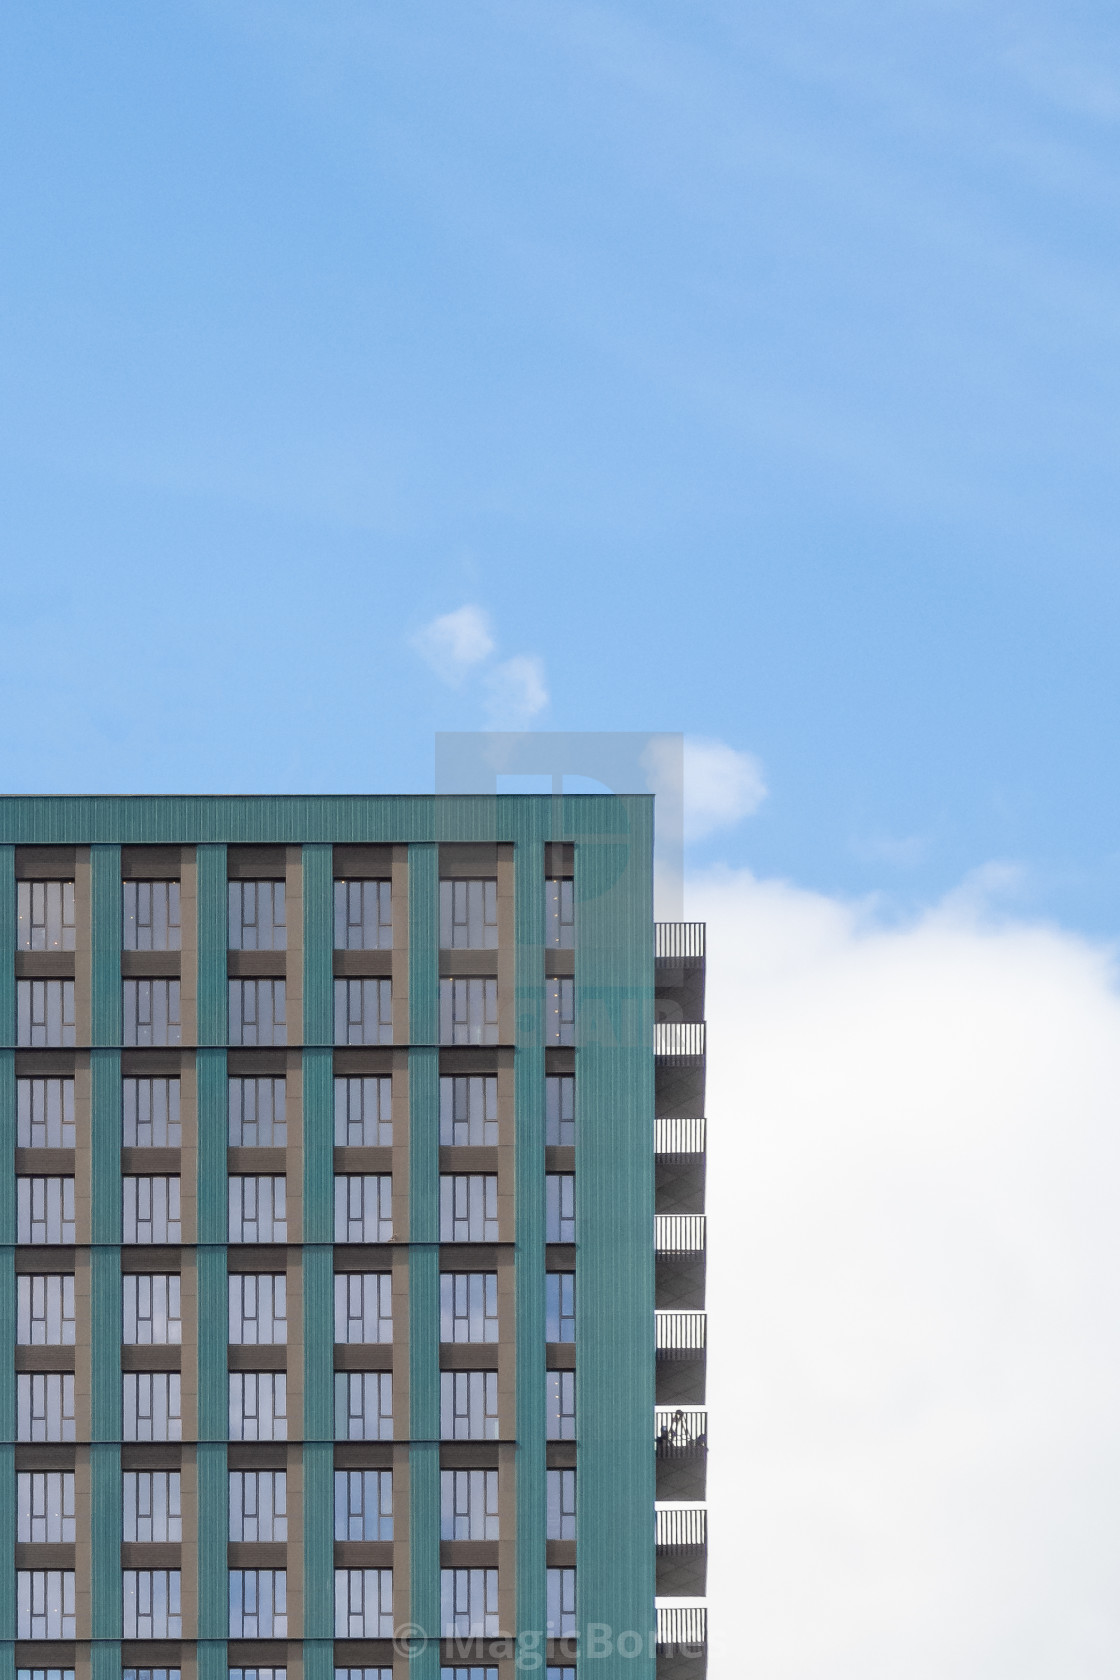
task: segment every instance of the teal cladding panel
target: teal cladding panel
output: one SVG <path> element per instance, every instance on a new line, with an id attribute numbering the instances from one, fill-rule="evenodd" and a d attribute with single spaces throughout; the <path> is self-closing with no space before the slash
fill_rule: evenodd
<path id="1" fill-rule="evenodd" d="M 14 1243 L 16 1239 L 15 1153 L 17 1133 L 17 1118 L 15 1056 L 13 1049 L 0 1049 L 0 1243 Z"/>
<path id="2" fill-rule="evenodd" d="M 439 1634 L 440 1600 L 439 1359 L 439 1067 L 437 1047 L 439 1010 L 439 907 L 438 852 L 434 844 L 409 846 L 409 1153 L 410 1439 L 410 1620 L 434 1640 Z M 439 1672 L 438 1648 L 433 1644 L 414 1650 L 409 1665 L 414 1680 L 436 1680 Z"/>
<path id="3" fill-rule="evenodd" d="M 0 1444 L 0 1643 L 14 1639 L 17 1630 L 15 1580 L 16 1511 L 17 1510 L 16 1489 L 15 1448 L 11 1443 Z"/>
<path id="4" fill-rule="evenodd" d="M 654 1459 L 649 1437 L 654 1405 L 654 1158 L 652 814 L 635 802 L 628 846 L 612 835 L 576 844 L 576 1215 L 577 1263 L 576 1333 L 578 1621 L 648 1636 L 655 1626 Z M 603 1673 L 655 1680 L 655 1659 L 647 1642 L 644 1655 L 625 1661 L 609 1658 Z"/>
<path id="5" fill-rule="evenodd" d="M 213 1641 L 220 1647 L 223 1661 L 225 1657 L 224 1639 L 229 1627 L 227 1550 L 229 1505 L 227 1453 L 225 1442 L 199 1442 L 196 1451 L 198 1534 L 198 1632 L 200 1640 Z"/>
<path id="6" fill-rule="evenodd" d="M 90 1672 L 91 1680 L 121 1680 L 122 1671 L 121 1660 L 121 1646 L 118 1641 L 104 1640 L 90 1646 Z"/>
<path id="7" fill-rule="evenodd" d="M 225 1640 L 200 1638 L 196 1649 L 197 1671 L 197 1680 L 228 1680 L 228 1650 Z M 223 1578 L 228 1582 L 225 1559 L 221 1558 Z M 223 1590 L 228 1591 L 228 1584 Z"/>
<path id="8" fill-rule="evenodd" d="M 122 1632 L 122 1610 L 120 1552 L 123 1537 L 122 1506 L 121 1449 L 119 1443 L 95 1443 L 90 1446 L 91 1598 L 91 1631 L 94 1639 L 120 1639 Z"/>
<path id="9" fill-rule="evenodd" d="M 303 1130 L 303 1240 L 308 1243 L 330 1243 L 333 1237 L 333 1053 L 330 1049 L 304 1049 L 302 1060 Z"/>
<path id="10" fill-rule="evenodd" d="M 226 1249 L 218 1246 L 198 1246 L 195 1254 L 198 1322 L 198 1384 L 197 1403 L 198 1437 L 201 1442 L 224 1442 L 228 1436 L 228 1282 Z"/>
<path id="11" fill-rule="evenodd" d="M 101 1046 L 119 1046 L 122 1041 L 122 1001 L 121 954 L 122 935 L 121 848 L 119 844 L 93 844 L 90 851 L 91 958 L 90 969 L 91 995 L 90 1004 L 91 1044 Z"/>
<path id="12" fill-rule="evenodd" d="M 197 1133 L 197 1233 L 199 1242 L 224 1244 L 228 1237 L 228 1187 L 227 1164 L 228 1114 L 228 1074 L 226 1049 L 198 1049 L 196 1057 Z"/>
<path id="13" fill-rule="evenodd" d="M 303 984 L 303 1041 L 305 1045 L 330 1046 L 333 1041 L 333 852 L 327 845 L 305 845 L 302 850 L 303 928 L 304 961 Z"/>
<path id="14" fill-rule="evenodd" d="M 0 1247 L 0 1442 L 13 1442 L 16 1437 L 16 1386 L 15 1363 L 16 1328 L 16 1295 L 15 1252 L 13 1246 Z"/>
<path id="15" fill-rule="evenodd" d="M 222 1046 L 228 1042 L 228 981 L 227 976 L 228 918 L 227 846 L 223 844 L 199 844 L 196 851 L 197 889 L 197 1031 L 199 1046 Z"/>
<path id="16" fill-rule="evenodd" d="M 6 1640 L 0 1639 L 0 1680 L 16 1680 L 15 1647 L 13 1642 Z M 7 1589 L 0 1588 L 0 1598 L 5 1590 L 11 1595 L 14 1604 L 15 1589 L 14 1587 L 15 1579 L 13 1571 L 10 1584 Z"/>
<path id="17" fill-rule="evenodd" d="M 333 1393 L 334 1310 L 333 1301 L 333 1250 L 328 1246 L 305 1246 L 302 1255 L 303 1285 L 304 1369 L 304 1439 L 311 1441 L 328 1442 L 334 1439 Z"/>
<path id="18" fill-rule="evenodd" d="M 410 1654 L 409 1673 L 413 1680 L 439 1680 L 440 1671 L 439 1645 L 441 1603 L 440 1586 L 440 1521 L 441 1515 L 439 1441 L 422 1442 L 413 1441 L 409 1455 L 410 1512 L 410 1620 L 414 1628 L 427 1636 L 428 1643 L 414 1648 Z"/>
<path id="19" fill-rule="evenodd" d="M 334 1670 L 334 1648 L 332 1640 L 316 1640 L 306 1639 L 303 1645 L 303 1680 L 333 1680 Z"/>
<path id="20" fill-rule="evenodd" d="M 122 1382 L 120 1352 L 122 1336 L 122 1295 L 120 1249 L 96 1247 L 90 1250 L 91 1369 L 91 1440 L 95 1442 L 119 1442 L 122 1434 Z"/>
<path id="21" fill-rule="evenodd" d="M 96 1048 L 89 1052 L 90 1060 L 91 1234 L 94 1244 L 120 1244 L 122 1229 L 122 1200 L 120 1166 L 120 1153 L 122 1145 L 121 1072 L 121 1050 L 114 1048 Z"/>
<path id="22" fill-rule="evenodd" d="M 17 933 L 17 899 L 15 877 L 15 847 L 10 845 L 0 845 L 0 1046 L 14 1046 L 16 1037 L 16 990 L 14 957 Z"/>
<path id="23" fill-rule="evenodd" d="M 413 1045 L 436 1045 L 438 1040 L 439 1004 L 439 906 L 438 849 L 433 845 L 409 845 L 408 854 L 409 942 L 409 1042 Z"/>
<path id="24" fill-rule="evenodd" d="M 304 1445 L 303 1454 L 304 1606 L 304 1635 L 309 1639 L 329 1641 L 333 1634 L 334 1605 L 333 1600 L 334 1538 L 333 1445 L 324 1442 Z"/>

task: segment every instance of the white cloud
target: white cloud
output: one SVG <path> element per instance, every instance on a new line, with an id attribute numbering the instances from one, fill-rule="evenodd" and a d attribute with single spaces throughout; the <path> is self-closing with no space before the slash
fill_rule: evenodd
<path id="1" fill-rule="evenodd" d="M 1071 934 L 992 918 L 965 893 L 905 929 L 878 926 L 869 911 L 742 873 L 717 872 L 691 881 L 688 913 L 708 920 L 711 1537 L 712 1680 L 898 1680 L 1111 1680 L 1120 1659 L 1120 1443 L 1120 1225 L 1114 1213 L 1120 1167 L 1120 1005 L 1108 956 Z"/>
<path id="2" fill-rule="evenodd" d="M 482 608 L 468 604 L 452 612 L 435 618 L 411 638 L 411 644 L 442 679 L 452 684 L 458 684 L 473 667 L 483 662 L 493 651 L 495 645 L 488 616 Z"/>
<path id="3" fill-rule="evenodd" d="M 542 660 L 534 656 L 517 654 L 496 667 L 487 675 L 487 709 L 492 727 L 498 729 L 523 727 L 547 705 L 549 699 Z"/>
<path id="4" fill-rule="evenodd" d="M 753 755 L 735 749 L 717 740 L 688 736 L 685 740 L 684 779 L 686 840 L 698 840 L 720 829 L 730 827 L 756 810 L 768 794 L 760 763 Z"/>

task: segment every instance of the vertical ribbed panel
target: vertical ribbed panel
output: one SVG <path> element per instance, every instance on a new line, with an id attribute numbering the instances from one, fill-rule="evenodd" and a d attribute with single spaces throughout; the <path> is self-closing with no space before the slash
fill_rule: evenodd
<path id="1" fill-rule="evenodd" d="M 197 1672 L 197 1680 L 228 1680 L 228 1649 L 224 1639 L 202 1639 L 201 1636 L 196 1648 Z M 225 1557 L 219 1556 L 225 1583 L 223 1590 L 228 1594 L 228 1574 Z M 228 1609 L 226 1625 L 228 1629 Z"/>
<path id="2" fill-rule="evenodd" d="M 331 1243 L 333 1239 L 333 1052 L 329 1049 L 305 1049 L 302 1059 L 303 1117 L 303 1237 L 306 1243 Z"/>
<path id="3" fill-rule="evenodd" d="M 122 1632 L 120 1552 L 123 1535 L 121 1486 L 121 1446 L 117 1442 L 90 1444 L 91 1609 L 91 1632 L 94 1639 L 120 1639 Z"/>
<path id="4" fill-rule="evenodd" d="M 105 1640 L 90 1646 L 90 1668 L 91 1680 L 121 1680 L 121 1646 L 119 1641 Z"/>
<path id="5" fill-rule="evenodd" d="M 198 1328 L 197 1363 L 197 1428 L 199 1442 L 224 1442 L 228 1436 L 228 1291 L 226 1251 L 224 1247 L 200 1246 L 196 1251 L 197 1320 Z"/>
<path id="6" fill-rule="evenodd" d="M 90 1253 L 91 1369 L 91 1440 L 97 1442 L 120 1442 L 122 1428 L 122 1386 L 120 1352 L 122 1333 L 121 1266 L 119 1247 L 92 1248 Z"/>
<path id="7" fill-rule="evenodd" d="M 544 1196 L 545 1147 L 543 1019 L 544 989 L 544 847 L 540 842 L 518 844 L 515 855 L 516 993 L 517 1043 L 515 1052 L 516 1168 L 516 1247 L 517 1593 L 517 1624 L 521 1630 L 544 1629 L 546 1622 L 546 1507 L 544 1262 L 545 1256 L 545 1219 Z"/>
<path id="8" fill-rule="evenodd" d="M 328 1246 L 304 1246 L 302 1260 L 303 1282 L 304 1438 L 310 1441 L 328 1442 L 333 1440 L 333 1350 L 334 1346 L 333 1297 L 333 1250 Z"/>
<path id="9" fill-rule="evenodd" d="M 303 1645 L 303 1672 L 304 1680 L 333 1680 L 334 1670 L 334 1652 L 333 1639 L 306 1640 Z"/>
<path id="10" fill-rule="evenodd" d="M 333 1515 L 333 1447 L 329 1442 L 304 1444 L 303 1452 L 304 1596 L 304 1635 L 309 1640 L 331 1640 L 333 1633 L 333 1578 L 334 1556 Z"/>
<path id="11" fill-rule="evenodd" d="M 224 1639 L 228 1631 L 228 1573 L 227 1558 L 229 1497 L 228 1492 L 227 1448 L 224 1442 L 199 1442 L 196 1451 L 198 1541 L 197 1573 L 198 1581 L 198 1636 L 200 1640 L 219 1642 L 223 1664 L 225 1659 Z M 202 1653 L 200 1646 L 200 1675 Z"/>
<path id="12" fill-rule="evenodd" d="M 113 1048 L 95 1048 L 90 1050 L 91 1105 L 90 1121 L 91 1201 L 90 1207 L 91 1237 L 94 1244 L 117 1244 L 121 1242 L 122 1224 L 120 1152 L 122 1146 L 121 1073 L 121 1050 Z"/>
<path id="13" fill-rule="evenodd" d="M 439 920 L 438 849 L 435 845 L 415 844 L 408 847 L 409 964 L 409 1042 L 413 1045 L 436 1045 L 438 1041 L 439 991 Z"/>
<path id="14" fill-rule="evenodd" d="M 0 1247 L 0 1442 L 14 1442 L 16 1435 L 16 1383 L 14 1357 L 16 1330 L 16 1288 L 13 1246 Z"/>
<path id="15" fill-rule="evenodd" d="M 199 1243 L 226 1243 L 228 1236 L 228 1177 L 227 1173 L 228 1095 L 227 1052 L 223 1049 L 200 1049 L 196 1057 L 197 1128 L 197 1239 Z"/>
<path id="16" fill-rule="evenodd" d="M 15 1448 L 11 1443 L 0 1444 L 0 1661 L 4 1655 L 5 1643 L 15 1638 L 16 1630 L 15 1560 L 16 1526 L 16 1475 L 14 1458 Z"/>
<path id="17" fill-rule="evenodd" d="M 15 1153 L 17 1132 L 15 1057 L 13 1049 L 0 1049 L 0 1243 L 14 1243 L 16 1239 Z"/>
<path id="18" fill-rule="evenodd" d="M 576 915 L 577 1125 L 576 1221 L 577 1265 L 576 1333 L 578 1621 L 649 1634 L 655 1626 L 655 1462 L 649 1439 L 654 1403 L 654 1159 L 652 826 L 650 809 L 636 801 L 629 806 L 629 849 L 618 838 L 577 841 L 575 852 Z M 631 1680 L 653 1680 L 656 1665 L 652 1645 L 625 1665 Z"/>
<path id="19" fill-rule="evenodd" d="M 11 845 L 0 845 L 0 1046 L 14 1046 L 16 1033 L 16 993 L 14 955 L 16 943 L 17 898 L 15 878 L 15 848 Z"/>
<path id="20" fill-rule="evenodd" d="M 208 845 L 196 848 L 198 925 L 197 1020 L 199 1046 L 224 1046 L 228 1040 L 227 950 L 228 943 L 227 848 L 224 844 Z"/>
<path id="21" fill-rule="evenodd" d="M 409 1456 L 410 1500 L 410 1565 L 411 1587 L 410 1619 L 414 1628 L 426 1634 L 429 1643 L 412 1651 L 409 1667 L 410 1680 L 438 1680 L 441 1672 L 438 1639 L 440 1632 L 440 1476 L 439 1446 L 438 1441 L 412 1443 Z"/>
<path id="22" fill-rule="evenodd" d="M 303 845 L 302 852 L 303 925 L 304 955 L 303 988 L 303 1042 L 308 1045 L 329 1046 L 333 1039 L 333 849 L 325 845 Z"/>
<path id="23" fill-rule="evenodd" d="M 90 850 L 91 938 L 91 991 L 90 1006 L 91 1044 L 101 1046 L 119 1046 L 122 1039 L 122 991 L 121 968 L 122 918 L 121 887 L 121 849 L 119 845 L 92 845 Z"/>

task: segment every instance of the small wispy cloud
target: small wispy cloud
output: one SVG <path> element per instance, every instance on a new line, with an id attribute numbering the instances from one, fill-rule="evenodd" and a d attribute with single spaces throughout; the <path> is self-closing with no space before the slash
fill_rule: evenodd
<path id="1" fill-rule="evenodd" d="M 437 617 L 421 628 L 411 639 L 411 645 L 441 679 L 456 686 L 477 666 L 485 661 L 494 650 L 495 645 L 488 614 L 476 605 L 466 604 L 457 610 Z"/>
<path id="2" fill-rule="evenodd" d="M 688 736 L 684 746 L 684 788 L 685 836 L 687 840 L 697 840 L 719 830 L 733 826 L 760 806 L 768 792 L 760 762 L 750 753 L 735 749 L 717 740 Z"/>
<path id="3" fill-rule="evenodd" d="M 469 678 L 481 677 L 485 708 L 490 726 L 495 729 L 522 729 L 549 704 L 549 695 L 542 658 L 531 654 L 516 654 L 498 663 L 488 663 L 496 651 L 495 635 L 489 614 L 477 604 L 468 604 L 433 619 L 409 638 L 411 646 L 443 681 L 458 688 Z"/>
<path id="4" fill-rule="evenodd" d="M 543 664 L 537 656 L 517 655 L 501 663 L 489 673 L 486 680 L 487 694 L 486 705 L 493 728 L 521 728 L 544 709 L 549 699 Z"/>

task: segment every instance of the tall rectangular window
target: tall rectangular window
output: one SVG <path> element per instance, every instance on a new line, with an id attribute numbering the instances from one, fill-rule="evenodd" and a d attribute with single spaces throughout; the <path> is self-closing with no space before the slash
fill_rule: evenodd
<path id="1" fill-rule="evenodd" d="M 499 1438 L 498 1397 L 498 1380 L 496 1370 L 482 1371 L 440 1371 L 441 1400 L 441 1438 L 447 1440 L 495 1440 Z"/>
<path id="2" fill-rule="evenodd" d="M 497 1540 L 499 1536 L 498 1471 L 494 1469 L 443 1469 L 441 1473 L 441 1541 Z"/>
<path id="3" fill-rule="evenodd" d="M 442 1638 L 490 1636 L 499 1633 L 498 1608 L 498 1571 L 494 1569 L 441 1569 L 441 1634 Z"/>
<path id="4" fill-rule="evenodd" d="M 575 1144 L 574 1089 L 575 1081 L 573 1075 L 548 1075 L 546 1079 L 546 1145 L 573 1148 Z"/>
<path id="5" fill-rule="evenodd" d="M 230 1147 L 287 1147 L 286 1110 L 286 1079 L 282 1076 L 231 1077 L 228 1082 L 228 1139 Z"/>
<path id="6" fill-rule="evenodd" d="M 558 1638 L 576 1632 L 576 1572 L 574 1568 L 549 1568 L 546 1572 L 547 1637 Z"/>
<path id="7" fill-rule="evenodd" d="M 123 1575 L 123 1632 L 126 1639 L 154 1640 L 181 1637 L 182 1627 L 181 1604 L 181 1572 L 177 1570 L 124 1570 Z"/>
<path id="8" fill-rule="evenodd" d="M 71 979 L 18 979 L 17 984 L 17 1044 L 21 1047 L 42 1048 L 75 1046 L 75 982 Z"/>
<path id="9" fill-rule="evenodd" d="M 372 1244 L 392 1241 L 392 1180 L 390 1175 L 336 1175 L 334 1181 L 334 1240 L 338 1243 L 359 1243 Z"/>
<path id="10" fill-rule="evenodd" d="M 335 1637 L 360 1639 L 391 1638 L 394 1630 L 392 1569 L 335 1569 Z"/>
<path id="11" fill-rule="evenodd" d="M 123 1310 L 123 1342 L 130 1345 L 151 1345 L 180 1344 L 182 1340 L 181 1307 L 181 1282 L 179 1274 L 129 1274 L 122 1278 Z"/>
<path id="12" fill-rule="evenodd" d="M 498 1211 L 498 1176 L 489 1174 L 445 1175 L 440 1176 L 440 1240 L 447 1243 L 494 1242 L 499 1240 Z"/>
<path id="13" fill-rule="evenodd" d="M 498 1142 L 498 1106 L 497 1077 L 492 1076 L 440 1076 L 440 1141 L 443 1146 L 495 1146 Z"/>
<path id="14" fill-rule="evenodd" d="M 75 885 L 73 881 L 52 880 L 48 881 L 22 881 L 17 884 L 17 949 L 25 951 L 54 952 L 75 950 Z"/>
<path id="15" fill-rule="evenodd" d="M 75 1638 L 75 1572 L 71 1570 L 18 1570 L 17 1575 L 17 1600 L 16 1635 L 21 1640 L 70 1639 Z"/>
<path id="16" fill-rule="evenodd" d="M 360 979 L 336 979 L 334 983 L 334 1044 L 339 1045 L 390 1045 L 393 1041 L 392 1004 L 392 981 L 386 978 L 364 978 Z"/>
<path id="17" fill-rule="evenodd" d="M 385 1441 L 393 1439 L 392 1372 L 352 1372 L 336 1371 L 335 1376 L 335 1435 L 337 1440 Z"/>
<path id="18" fill-rule="evenodd" d="M 123 1377 L 123 1439 L 130 1441 L 178 1441 L 182 1440 L 181 1381 L 180 1372 L 124 1372 Z"/>
<path id="19" fill-rule="evenodd" d="M 149 952 L 179 950 L 181 945 L 180 886 L 178 881 L 125 881 L 122 887 L 122 946 L 124 950 Z"/>
<path id="20" fill-rule="evenodd" d="M 17 1476 L 17 1541 L 24 1543 L 73 1543 L 75 1539 L 75 1475 L 73 1471 L 20 1471 Z"/>
<path id="21" fill-rule="evenodd" d="M 227 1680 L 287 1680 L 287 1666 L 261 1666 L 259 1667 L 229 1667 Z M 123 1680 L 129 1680 L 126 1672 Z M 153 1675 L 152 1680 L 158 1680 L 157 1676 Z"/>
<path id="22" fill-rule="evenodd" d="M 440 1680 L 498 1680 L 499 1672 L 497 1666 L 472 1664 L 468 1666 L 442 1665 L 439 1670 Z M 548 1671 L 548 1680 L 551 1680 L 552 1670 Z M 570 1679 L 574 1680 L 574 1669 Z"/>
<path id="23" fill-rule="evenodd" d="M 123 1240 L 125 1244 L 147 1245 L 152 1244 L 177 1245 L 181 1243 L 180 1176 L 129 1176 L 122 1178 Z"/>
<path id="24" fill-rule="evenodd" d="M 546 943 L 549 948 L 574 949 L 574 883 L 572 879 L 558 878 L 545 881 Z"/>
<path id="25" fill-rule="evenodd" d="M 549 1540 L 576 1540 L 576 1471 L 572 1469 L 548 1469 L 546 1473 L 547 1481 L 547 1521 L 546 1535 Z"/>
<path id="26" fill-rule="evenodd" d="M 233 1175 L 228 1180 L 228 1225 L 230 1242 L 257 1244 L 285 1243 L 287 1239 L 286 1208 L 286 1177 L 282 1175 L 247 1176 Z"/>
<path id="27" fill-rule="evenodd" d="M 575 1046 L 575 1013 L 574 980 L 570 978 L 553 978 L 545 979 L 545 1043 L 549 1046 Z"/>
<path id="28" fill-rule="evenodd" d="M 229 994 L 229 1044 L 235 1047 L 263 1047 L 284 1045 L 287 1041 L 286 1022 L 286 983 L 282 978 L 264 979 L 232 979 L 228 982 Z"/>
<path id="29" fill-rule="evenodd" d="M 71 1372 L 17 1373 L 17 1439 L 22 1442 L 67 1442 L 75 1439 L 74 1376 Z"/>
<path id="30" fill-rule="evenodd" d="M 72 1077 L 22 1077 L 17 1079 L 17 1143 L 20 1148 L 74 1148 L 76 1139 L 74 1109 L 75 1082 Z"/>
<path id="31" fill-rule="evenodd" d="M 286 1274 L 231 1273 L 228 1278 L 229 1314 L 228 1339 L 232 1345 L 274 1345 L 287 1343 L 286 1294 Z"/>
<path id="32" fill-rule="evenodd" d="M 392 1279 L 389 1273 L 340 1273 L 335 1275 L 335 1343 L 391 1343 L 393 1339 L 392 1306 Z"/>
<path id="33" fill-rule="evenodd" d="M 70 1176 L 36 1175 L 17 1178 L 17 1241 L 22 1244 L 44 1245 L 73 1244 L 75 1240 L 74 1178 Z"/>
<path id="34" fill-rule="evenodd" d="M 262 1639 L 282 1638 L 287 1636 L 286 1571 L 265 1569 L 230 1569 L 229 1574 L 229 1632 L 231 1638 Z"/>
<path id="35" fill-rule="evenodd" d="M 17 1343 L 23 1346 L 48 1346 L 75 1345 L 74 1274 L 22 1274 L 17 1277 Z"/>
<path id="36" fill-rule="evenodd" d="M 357 1668 L 335 1667 L 333 1673 L 333 1680 L 393 1680 L 392 1668 L 388 1667 L 369 1667 Z M 445 1671 L 441 1669 L 441 1680 Z M 494 1680 L 498 1672 L 494 1669 Z M 486 1670 L 488 1677 L 490 1671 Z"/>
<path id="37" fill-rule="evenodd" d="M 445 1343 L 494 1343 L 498 1341 L 498 1317 L 497 1276 L 496 1272 L 443 1272 L 440 1276 L 441 1341 Z"/>
<path id="38" fill-rule="evenodd" d="M 393 944 L 391 885 L 389 880 L 339 880 L 334 882 L 334 941 L 336 949 L 391 949 Z"/>
<path id="39" fill-rule="evenodd" d="M 336 1541 L 386 1541 L 393 1539 L 393 1479 L 391 1470 L 367 1469 L 335 1470 L 334 1477 L 334 1537 Z"/>
<path id="40" fill-rule="evenodd" d="M 181 1669 L 177 1667 L 154 1668 L 122 1668 L 122 1680 L 181 1680 Z"/>
<path id="41" fill-rule="evenodd" d="M 281 1470 L 230 1470 L 229 1475 L 229 1537 L 232 1542 L 285 1542 L 288 1535 L 286 1491 L 286 1472 Z"/>
<path id="42" fill-rule="evenodd" d="M 568 1370 L 547 1370 L 546 1375 L 546 1438 L 550 1440 L 575 1440 L 575 1372 Z"/>
<path id="43" fill-rule="evenodd" d="M 178 979 L 159 978 L 155 979 L 124 979 L 123 984 L 124 1045 L 144 1047 L 178 1045 L 181 1039 L 180 983 Z"/>
<path id="44" fill-rule="evenodd" d="M 286 1386 L 286 1373 L 270 1371 L 256 1372 L 230 1371 L 229 1376 L 229 1437 L 236 1441 L 277 1441 L 287 1439 Z"/>
<path id="45" fill-rule="evenodd" d="M 575 1242 L 575 1185 L 574 1174 L 546 1174 L 546 1242 L 571 1244 Z"/>
<path id="46" fill-rule="evenodd" d="M 335 1077 L 334 1082 L 334 1142 L 337 1147 L 386 1147 L 392 1145 L 392 1079 L 387 1076 L 363 1076 L 359 1077 Z"/>
<path id="47" fill-rule="evenodd" d="M 474 978 L 452 979 L 440 979 L 440 1044 L 445 1045 L 494 1045 L 498 1044 L 498 997 L 497 980 L 490 978 Z"/>
<path id="48" fill-rule="evenodd" d="M 285 950 L 287 943 L 285 885 L 284 881 L 230 881 L 228 885 L 228 936 L 230 950 Z"/>
<path id="49" fill-rule="evenodd" d="M 154 1543 L 176 1543 L 182 1540 L 181 1472 L 177 1470 L 155 1470 L 126 1470 L 123 1474 L 123 1538 L 125 1542 Z"/>
<path id="50" fill-rule="evenodd" d="M 451 879 L 440 881 L 440 944 L 442 949 L 496 949 L 498 945 L 497 879 Z"/>
<path id="51" fill-rule="evenodd" d="M 181 1127 L 180 1108 L 181 1086 L 179 1077 L 129 1077 L 122 1079 L 123 1140 L 125 1147 L 156 1148 L 176 1148 L 181 1146 Z"/>
<path id="52" fill-rule="evenodd" d="M 546 1276 L 546 1341 L 557 1343 L 575 1343 L 575 1274 L 570 1272 L 548 1272 Z"/>

